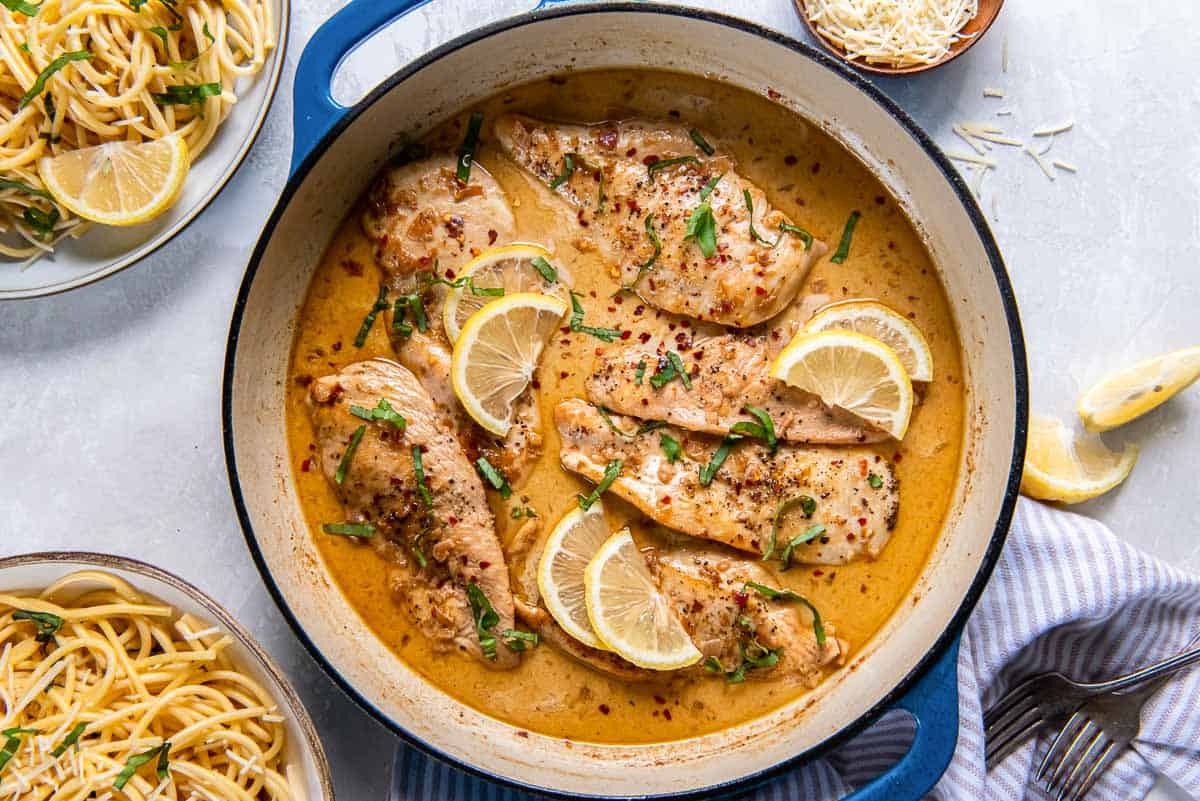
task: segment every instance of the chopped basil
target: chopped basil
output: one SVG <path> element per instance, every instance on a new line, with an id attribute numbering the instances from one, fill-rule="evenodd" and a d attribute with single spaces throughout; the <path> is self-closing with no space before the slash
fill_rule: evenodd
<path id="1" fill-rule="evenodd" d="M 741 410 L 755 417 L 759 422 L 753 423 L 744 421 L 736 423 L 731 428 L 731 433 L 747 435 L 764 441 L 771 453 L 775 452 L 778 446 L 778 441 L 772 419 L 766 411 L 757 407 L 746 405 Z"/>
<path id="2" fill-rule="evenodd" d="M 386 399 L 380 399 L 374 409 L 369 409 L 355 405 L 350 405 L 350 413 L 359 418 L 369 421 L 379 421 L 391 424 L 402 433 L 406 427 L 406 419 L 397 412 Z"/>
<path id="3" fill-rule="evenodd" d="M 753 589 L 763 596 L 770 600 L 792 600 L 803 604 L 808 607 L 813 616 L 813 629 L 818 645 L 822 647 L 825 643 L 826 636 L 822 621 L 819 613 L 815 606 L 806 598 L 789 589 L 776 589 L 754 582 L 746 582 L 743 589 L 743 593 L 748 589 Z"/>
<path id="4" fill-rule="evenodd" d="M 645 372 L 647 365 L 644 359 L 639 361 L 635 370 L 635 384 L 642 385 Z"/>
<path id="5" fill-rule="evenodd" d="M 563 156 L 563 170 L 550 182 L 549 189 L 554 190 L 567 181 L 572 177 L 575 170 L 575 159 L 577 155 L 573 153 L 568 153 Z"/>
<path id="6" fill-rule="evenodd" d="M 712 156 L 715 152 L 713 146 L 706 141 L 698 129 L 693 128 L 689 131 L 689 135 L 693 142 L 708 156 Z"/>
<path id="7" fill-rule="evenodd" d="M 832 263 L 839 264 L 843 263 L 848 257 L 854 231 L 857 223 L 861 215 L 859 211 L 855 210 L 851 213 L 845 225 L 838 248 L 830 260 Z"/>
<path id="8" fill-rule="evenodd" d="M 699 471 L 700 486 L 709 486 L 714 479 L 719 469 L 727 458 L 733 445 L 742 438 L 736 435 L 729 435 L 724 438 L 708 463 L 702 466 Z"/>
<path id="9" fill-rule="evenodd" d="M 80 737 L 86 728 L 87 723 L 79 723 L 67 734 L 63 741 L 51 751 L 51 755 L 56 758 L 61 756 L 73 745 L 77 747 L 77 743 Z"/>
<path id="10" fill-rule="evenodd" d="M 652 267 L 660 256 L 662 247 L 661 241 L 654 228 L 654 214 L 652 213 L 647 215 L 644 221 L 644 226 L 647 234 L 653 246 L 653 252 L 649 259 L 639 265 L 638 272 L 632 283 L 622 288 L 631 290 L 637 285 L 644 273 Z"/>
<path id="11" fill-rule="evenodd" d="M 736 624 L 740 627 L 747 630 L 753 630 L 755 627 L 753 623 L 749 617 L 743 614 L 737 617 Z"/>
<path id="12" fill-rule="evenodd" d="M 174 21 L 167 29 L 171 31 L 177 31 L 182 30 L 183 24 L 183 18 L 176 9 L 177 0 L 160 0 L 161 4 L 167 9 Z"/>
<path id="13" fill-rule="evenodd" d="M 156 772 L 161 781 L 169 776 L 169 753 L 171 746 L 170 742 L 165 742 L 161 745 L 130 757 L 121 771 L 117 776 L 112 787 L 117 790 L 122 790 L 134 775 L 138 768 L 157 758 Z"/>
<path id="14" fill-rule="evenodd" d="M 675 158 L 656 160 L 647 165 L 648 176 L 652 181 L 658 172 L 669 167 L 689 163 L 699 164 L 700 162 L 698 158 L 694 156 L 683 156 Z"/>
<path id="15" fill-rule="evenodd" d="M 457 153 L 456 179 L 461 184 L 468 183 L 482 125 L 483 115 L 479 112 L 472 112 L 469 118 L 464 140 Z"/>
<path id="16" fill-rule="evenodd" d="M 705 669 L 713 673 L 724 673 L 724 669 L 723 666 L 718 658 L 714 656 L 710 656 L 705 659 L 704 664 Z"/>
<path id="17" fill-rule="evenodd" d="M 762 558 L 764 560 L 771 559 L 776 546 L 779 526 L 784 515 L 798 506 L 806 518 L 811 518 L 816 508 L 816 502 L 812 497 L 805 495 L 798 495 L 783 501 L 778 505 L 775 512 L 768 546 Z"/>
<path id="18" fill-rule="evenodd" d="M 539 638 L 537 634 L 533 632 L 527 632 L 509 628 L 502 631 L 501 635 L 506 645 L 513 651 L 524 651 L 529 648 L 536 647 L 539 643 Z"/>
<path id="19" fill-rule="evenodd" d="M 569 319 L 569 327 L 572 332 L 589 334 L 607 343 L 613 342 L 621 333 L 620 329 L 587 326 L 583 325 L 584 311 L 578 299 L 579 295 L 573 291 L 569 291 L 572 308 L 572 313 Z"/>
<path id="20" fill-rule="evenodd" d="M 413 321 L 418 331 L 424 332 L 428 330 L 429 326 L 427 315 L 423 302 L 419 294 L 409 294 L 396 299 L 393 305 L 393 317 L 392 330 L 406 336 L 412 335 L 412 327 L 405 322 L 405 316 L 407 311 L 411 310 L 413 315 Z"/>
<path id="21" fill-rule="evenodd" d="M 482 477 L 490 483 L 500 494 L 502 499 L 508 500 L 511 496 L 512 490 L 506 477 L 484 457 L 479 457 L 475 463 L 478 470 Z"/>
<path id="22" fill-rule="evenodd" d="M 532 265 L 546 282 L 551 283 L 557 282 L 558 276 L 554 267 L 543 257 L 537 256 L 530 261 Z"/>
<path id="23" fill-rule="evenodd" d="M 353 433 L 349 442 L 342 456 L 334 478 L 336 484 L 341 485 L 344 481 L 346 475 L 350 467 L 354 455 L 366 429 L 366 425 L 360 425 Z"/>
<path id="24" fill-rule="evenodd" d="M 169 85 L 163 93 L 151 93 L 152 99 L 160 105 L 175 105 L 198 106 L 202 105 L 206 98 L 222 95 L 223 89 L 222 84 L 218 82 L 190 85 Z"/>
<path id="25" fill-rule="evenodd" d="M 22 218 L 40 238 L 45 239 L 52 236 L 61 216 L 57 207 L 52 208 L 48 213 L 32 206 L 24 208 Z"/>
<path id="26" fill-rule="evenodd" d="M 477 287 L 469 275 L 465 283 L 473 295 L 477 296 L 500 297 L 505 296 L 505 290 L 501 287 Z"/>
<path id="27" fill-rule="evenodd" d="M 599 405 L 595 407 L 605 422 L 612 431 L 625 440 L 634 440 L 638 434 L 643 433 L 640 429 L 632 433 L 626 432 L 616 425 L 615 421 L 611 417 L 612 411 L 605 406 Z"/>
<path id="28" fill-rule="evenodd" d="M 664 427 L 668 425 L 667 421 L 657 420 L 652 420 L 641 423 L 635 432 L 635 436 Z"/>
<path id="29" fill-rule="evenodd" d="M 51 641 L 64 624 L 64 618 L 51 613 L 22 610 L 16 610 L 11 617 L 15 621 L 28 621 L 34 623 L 36 629 L 35 637 L 38 642 L 46 643 Z"/>
<path id="30" fill-rule="evenodd" d="M 599 499 L 602 494 L 610 488 L 618 476 L 623 465 L 622 460 L 612 460 L 607 463 L 602 479 L 588 496 L 579 496 L 578 501 L 580 508 L 586 511 Z"/>
<path id="31" fill-rule="evenodd" d="M 18 47 L 19 50 L 27 54 L 31 53 L 28 42 L 22 42 Z M 1 3 L 4 0 L 0 0 Z"/>
<path id="32" fill-rule="evenodd" d="M 0 734 L 6 738 L 4 745 L 0 750 L 0 771 L 2 771 L 7 764 L 20 748 L 21 742 L 18 736 L 26 734 L 38 734 L 39 730 L 30 728 L 11 728 L 2 731 Z"/>
<path id="33" fill-rule="evenodd" d="M 747 208 L 749 220 L 749 232 L 751 239 L 769 247 L 773 247 L 779 243 L 778 239 L 773 243 L 760 235 L 756 230 L 754 224 L 754 211 L 752 199 L 748 189 L 743 189 L 743 196 L 744 202 Z"/>
<path id="34" fill-rule="evenodd" d="M 205 37 L 210 41 L 210 45 L 215 44 L 215 37 L 210 30 L 207 22 L 205 22 L 202 28 L 202 32 Z"/>
<path id="35" fill-rule="evenodd" d="M 36 4 L 31 4 L 22 0 L 0 0 L 0 4 L 12 12 L 19 13 L 29 17 L 36 16 L 40 9 L 41 3 Z M 143 3 L 148 0 L 139 0 Z"/>
<path id="36" fill-rule="evenodd" d="M 128 0 L 128 3 L 131 9 L 138 13 L 141 13 L 141 8 L 149 2 L 149 0 Z"/>
<path id="37" fill-rule="evenodd" d="M 874 489 L 880 489 L 883 485 L 883 481 L 882 477 L 872 472 L 868 474 L 867 480 L 869 485 Z"/>
<path id="38" fill-rule="evenodd" d="M 376 531 L 376 526 L 364 523 L 360 524 L 347 523 L 329 524 L 322 524 L 322 531 L 327 534 L 348 537 L 365 539 L 373 537 Z"/>
<path id="39" fill-rule="evenodd" d="M 356 348 L 360 348 L 364 346 L 379 312 L 386 310 L 388 306 L 387 299 L 388 289 L 386 285 L 380 284 L 376 300 L 364 318 L 356 335 L 353 343 Z"/>
<path id="40" fill-rule="evenodd" d="M 806 251 L 810 250 L 814 241 L 813 235 L 801 227 L 782 221 L 779 225 L 779 230 L 783 233 L 790 233 L 800 238 L 804 244 Z"/>
<path id="41" fill-rule="evenodd" d="M 419 537 L 410 544 L 410 549 L 420 569 L 425 569 L 428 563 L 420 544 L 420 537 Z"/>
<path id="42" fill-rule="evenodd" d="M 679 354 L 673 351 L 668 351 L 659 361 L 656 371 L 650 378 L 651 385 L 656 389 L 660 389 L 668 383 L 678 378 L 689 391 L 692 387 L 691 380 Z"/>
<path id="43" fill-rule="evenodd" d="M 164 48 L 168 47 L 169 39 L 169 34 L 167 30 L 161 26 L 153 26 L 148 29 L 150 33 L 157 35 L 162 40 Z"/>
<path id="44" fill-rule="evenodd" d="M 496 640 L 494 635 L 491 631 L 501 620 L 484 592 L 477 583 L 472 582 L 467 585 L 467 594 L 472 613 L 481 650 L 486 658 L 494 661 L 496 657 Z"/>
<path id="45" fill-rule="evenodd" d="M 701 202 L 693 212 L 689 218 L 685 232 L 684 240 L 693 239 L 701 251 L 705 258 L 710 258 L 716 253 L 716 222 L 711 207 L 711 194 L 723 176 L 723 174 L 715 177 L 709 181 L 701 191 Z"/>
<path id="46" fill-rule="evenodd" d="M 414 470 L 418 486 L 419 492 L 426 507 L 432 508 L 433 504 L 433 497 L 427 482 L 427 478 L 424 470 L 421 447 L 419 445 L 412 448 L 412 456 L 414 464 Z"/>
<path id="47" fill-rule="evenodd" d="M 666 433 L 660 436 L 660 445 L 669 463 L 675 463 L 681 458 L 682 452 L 682 448 L 679 442 Z"/>
<path id="48" fill-rule="evenodd" d="M 531 518 L 537 518 L 538 516 L 535 510 L 527 506 L 523 507 L 519 506 L 515 506 L 510 509 L 510 517 L 513 519 L 521 519 L 522 517 Z"/>
<path id="49" fill-rule="evenodd" d="M 793 550 L 800 545 L 810 542 L 825 533 L 826 529 L 824 525 L 817 524 L 810 527 L 805 531 L 790 540 L 781 553 L 781 559 L 783 563 L 783 569 L 790 567 Z"/>
<path id="50" fill-rule="evenodd" d="M 768 649 L 755 639 L 748 645 L 742 642 L 739 646 L 743 660 L 752 669 L 758 669 L 772 667 L 778 664 L 780 654 L 783 649 Z"/>
<path id="51" fill-rule="evenodd" d="M 28 91 L 19 99 L 17 107 L 18 111 L 23 109 L 44 91 L 47 81 L 56 73 L 72 62 L 91 59 L 93 55 L 90 51 L 82 50 L 64 53 L 53 60 L 46 68 L 41 71 Z"/>
<path id="52" fill-rule="evenodd" d="M 744 662 L 735 669 L 727 672 L 718 658 L 714 656 L 708 656 L 703 664 L 706 670 L 711 673 L 724 676 L 728 684 L 735 684 L 744 682 L 746 666 Z"/>

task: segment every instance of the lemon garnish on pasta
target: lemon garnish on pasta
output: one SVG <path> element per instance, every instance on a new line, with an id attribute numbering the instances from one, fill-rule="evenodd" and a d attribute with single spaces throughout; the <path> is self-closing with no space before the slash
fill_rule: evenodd
<path id="1" fill-rule="evenodd" d="M 128 226 L 151 220 L 167 210 L 178 197 L 189 169 L 188 145 L 182 136 L 173 135 L 145 142 L 112 142 L 44 157 L 38 161 L 38 174 L 56 202 L 80 217 L 96 222 L 116 226 Z"/>

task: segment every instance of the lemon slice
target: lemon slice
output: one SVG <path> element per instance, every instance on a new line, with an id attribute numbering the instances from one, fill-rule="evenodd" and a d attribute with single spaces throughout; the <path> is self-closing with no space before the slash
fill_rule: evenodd
<path id="1" fill-rule="evenodd" d="M 897 439 L 901 439 L 907 430 L 913 405 L 913 392 L 910 378 L 895 351 L 879 340 L 852 331 L 829 330 L 797 334 L 771 365 L 770 375 L 794 387 L 816 394 L 828 405 L 840 407 L 877 426 Z"/>
<path id="2" fill-rule="evenodd" d="M 549 535 L 539 562 L 537 578 L 539 591 L 544 604 L 552 616 L 567 633 L 581 642 L 594 648 L 606 649 L 592 629 L 585 599 L 584 571 L 592 558 L 611 535 L 600 500 L 596 500 L 587 511 L 575 508 L 561 519 Z"/>
<path id="3" fill-rule="evenodd" d="M 1031 419 L 1021 489 L 1023 494 L 1042 500 L 1076 503 L 1095 498 L 1120 484 L 1129 474 L 1137 460 L 1138 450 L 1137 445 L 1128 444 L 1120 454 L 1106 448 L 1098 436 L 1085 434 L 1079 437 L 1057 418 L 1035 415 Z"/>
<path id="4" fill-rule="evenodd" d="M 622 529 L 607 540 L 588 564 L 584 574 L 586 607 L 593 631 L 608 648 L 637 666 L 655 670 L 675 670 L 694 664 L 703 658 L 671 607 L 668 599 L 659 590 L 646 562 L 627 529 Z"/>
<path id="5" fill-rule="evenodd" d="M 531 244 L 515 244 L 487 250 L 465 265 L 458 277 L 470 276 L 476 290 L 502 288 L 505 295 L 524 292 L 537 292 L 554 295 L 568 301 L 569 277 L 561 266 L 555 263 L 549 252 L 540 246 Z M 465 286 L 450 289 L 443 307 L 443 324 L 447 335 L 452 343 L 456 341 L 466 320 L 497 297 L 478 293 Z M 555 280 L 550 280 L 542 274 L 546 269 Z M 533 262 L 540 259 L 541 270 Z"/>
<path id="6" fill-rule="evenodd" d="M 906 318 L 880 302 L 868 300 L 851 300 L 830 305 L 817 312 L 803 327 L 804 332 L 811 333 L 832 329 L 850 330 L 881 341 L 894 351 L 913 381 L 931 381 L 933 377 L 933 358 L 928 343 L 919 328 Z"/>
<path id="7" fill-rule="evenodd" d="M 1092 431 L 1105 431 L 1127 423 L 1153 409 L 1195 382 L 1200 376 L 1200 346 L 1178 350 L 1141 363 L 1109 376 L 1089 389 L 1079 401 L 1078 412 L 1086 427 Z"/>
<path id="8" fill-rule="evenodd" d="M 174 135 L 155 140 L 139 143 L 123 141 L 108 143 L 41 158 L 37 163 L 39 176 L 57 203 L 84 219 L 111 226 L 129 226 L 150 220 L 167 210 L 178 197 L 189 169 L 188 147 L 182 137 Z"/>
<path id="9" fill-rule="evenodd" d="M 500 436 L 506 435 L 512 424 L 515 401 L 529 385 L 547 340 L 567 310 L 568 304 L 559 298 L 535 293 L 519 293 L 497 298 L 467 320 L 454 347 L 451 366 L 452 385 L 457 397 L 469 414 L 485 429 Z"/>

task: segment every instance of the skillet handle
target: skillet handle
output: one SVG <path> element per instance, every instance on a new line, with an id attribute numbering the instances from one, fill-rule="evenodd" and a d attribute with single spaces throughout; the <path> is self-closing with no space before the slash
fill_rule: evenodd
<path id="1" fill-rule="evenodd" d="M 301 54 L 294 80 L 294 105 L 293 150 L 290 172 L 294 174 L 299 166 L 348 109 L 335 101 L 331 91 L 333 78 L 340 64 L 351 51 L 378 31 L 413 10 L 427 4 L 431 0 L 351 0 L 316 31 Z"/>
<path id="2" fill-rule="evenodd" d="M 915 721 L 916 731 L 912 746 L 900 761 L 886 772 L 846 797 L 842 801 L 918 801 L 935 785 L 947 768 L 954 754 L 958 732 L 957 660 L 960 642 L 957 638 L 939 660 L 895 705 L 910 712 Z"/>

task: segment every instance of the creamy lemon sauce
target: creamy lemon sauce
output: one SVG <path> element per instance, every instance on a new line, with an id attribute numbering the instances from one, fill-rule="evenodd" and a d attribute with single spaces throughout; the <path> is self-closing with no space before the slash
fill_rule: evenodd
<path id="1" fill-rule="evenodd" d="M 637 116 L 672 119 L 700 127 L 737 160 L 740 174 L 762 187 L 774 205 L 834 248 L 852 209 L 861 212 L 848 259 L 840 265 L 823 258 L 812 270 L 802 294 L 823 293 L 834 299 L 875 297 L 910 317 L 927 336 L 935 361 L 935 380 L 922 388 L 906 439 L 872 447 L 893 464 L 901 483 L 901 509 L 894 535 L 879 559 L 832 567 L 797 566 L 781 574 L 781 583 L 810 597 L 850 646 L 851 658 L 897 609 L 923 567 L 942 526 L 956 478 L 963 433 L 964 401 L 960 348 L 949 307 L 929 257 L 908 219 L 878 181 L 835 141 L 771 100 L 714 82 L 669 73 L 638 71 L 606 71 L 576 74 L 511 90 L 478 106 L 488 121 L 509 110 L 560 121 L 591 122 Z M 343 520 L 343 511 L 317 464 L 303 383 L 364 358 L 395 356 L 382 324 L 376 324 L 362 348 L 353 346 L 355 336 L 383 278 L 353 209 L 327 249 L 304 303 L 293 349 L 287 415 L 294 476 L 311 530 L 332 575 L 367 625 L 406 662 L 449 695 L 517 727 L 575 740 L 632 743 L 672 740 L 722 729 L 766 713 L 805 692 L 805 688 L 779 681 L 751 680 L 734 686 L 702 672 L 642 686 L 611 679 L 544 645 L 527 654 L 519 668 L 505 673 L 458 656 L 433 653 L 386 589 L 386 562 L 369 546 L 320 533 L 320 523 Z M 618 287 L 614 269 L 600 258 L 570 211 L 498 151 L 486 124 L 476 161 L 500 181 L 514 208 L 519 240 L 545 244 L 570 274 L 584 301 L 588 324 L 643 330 L 664 323 L 634 297 L 611 298 Z M 583 383 L 600 342 L 587 336 L 553 338 L 545 353 L 535 390 L 541 406 L 545 447 L 539 463 L 506 504 L 489 490 L 500 538 L 507 543 L 524 521 L 509 516 L 513 504 L 534 509 L 544 525 L 551 526 L 592 486 L 561 468 L 552 410 L 563 397 L 584 397 Z M 613 529 L 628 523 L 641 543 L 663 536 L 611 493 L 604 501 Z M 426 139 L 431 149 L 458 147 L 465 114 Z"/>

